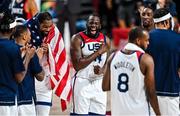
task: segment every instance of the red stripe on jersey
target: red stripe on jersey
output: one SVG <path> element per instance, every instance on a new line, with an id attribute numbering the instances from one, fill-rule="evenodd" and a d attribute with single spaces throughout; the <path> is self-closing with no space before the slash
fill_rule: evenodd
<path id="1" fill-rule="evenodd" d="M 84 32 L 81 32 L 79 33 L 82 38 L 83 39 L 85 43 L 92 42 L 104 42 L 104 35 L 101 33 L 98 34 L 100 35 L 96 38 L 91 38 L 87 36 Z"/>

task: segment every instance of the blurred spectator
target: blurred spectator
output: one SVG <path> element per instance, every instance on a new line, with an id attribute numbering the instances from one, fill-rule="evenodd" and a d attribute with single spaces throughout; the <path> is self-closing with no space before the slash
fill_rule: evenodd
<path id="1" fill-rule="evenodd" d="M 80 6 L 81 0 L 56 0 L 56 6 L 57 4 L 56 8 L 57 16 L 58 19 L 57 26 L 62 34 L 64 34 L 64 26 L 66 25 L 64 25 L 66 21 L 68 21 L 70 30 L 70 36 L 71 36 L 76 33 L 76 26 L 75 28 L 76 21 L 78 17 L 79 12 L 80 14 L 81 8 Z"/>
<path id="2" fill-rule="evenodd" d="M 9 10 L 12 6 L 11 4 L 12 0 L 0 0 L 0 12 Z"/>
<path id="3" fill-rule="evenodd" d="M 167 8 L 170 12 L 173 17 L 176 16 L 177 16 L 176 5 L 173 1 L 174 0 L 156 0 L 158 1 L 152 4 L 152 8 L 155 10 L 161 8 Z"/>
<path id="4" fill-rule="evenodd" d="M 130 30 L 129 28 L 113 28 L 112 30 L 113 44 L 113 49 L 120 49 L 125 48 L 123 47 L 127 44 L 128 40 L 128 34 Z"/>
<path id="5" fill-rule="evenodd" d="M 32 18 L 38 11 L 38 10 L 35 0 L 15 0 L 14 2 L 13 0 L 12 7 L 13 5 L 12 12 L 15 16 L 17 18 L 22 18 L 26 20 Z"/>
<path id="6" fill-rule="evenodd" d="M 134 25 L 135 21 L 134 8 L 135 10 L 135 0 L 119 0 L 118 4 L 119 3 L 117 14 L 118 16 L 118 23 L 120 28 L 124 28 L 131 27 Z"/>
<path id="7" fill-rule="evenodd" d="M 108 34 L 106 35 L 110 37 L 110 38 L 112 37 L 112 33 L 111 32 L 112 28 L 117 26 L 117 15 L 116 10 L 117 12 L 117 6 L 118 6 L 116 2 L 117 1 L 111 0 L 100 0 L 99 7 L 99 13 L 102 19 L 103 19 L 102 22 L 102 26 L 104 30 L 101 31 Z"/>
<path id="8" fill-rule="evenodd" d="M 176 5 L 177 5 L 177 9 L 175 10 L 177 10 L 178 18 L 178 22 L 180 22 L 180 15 L 179 15 L 180 13 L 180 9 L 178 9 L 178 1 L 180 0 L 173 0 Z"/>
<path id="9" fill-rule="evenodd" d="M 143 0 L 144 7 L 145 6 L 151 6 L 153 4 L 157 2 L 157 0 Z"/>
<path id="10" fill-rule="evenodd" d="M 41 12 L 49 12 L 51 15 L 53 19 L 53 22 L 56 23 L 57 23 L 57 19 L 56 6 L 56 1 L 42 1 L 41 4 Z"/>
<path id="11" fill-rule="evenodd" d="M 92 14 L 92 13 L 97 11 L 98 10 L 99 10 L 97 6 L 98 6 L 99 2 L 98 4 L 98 0 L 83 0 L 80 2 L 81 10 L 78 16 L 78 20 L 76 22 L 77 33 L 78 32 L 82 31 L 86 29 L 86 21 L 89 15 Z M 82 24 L 80 28 L 77 24 L 80 23 Z"/>

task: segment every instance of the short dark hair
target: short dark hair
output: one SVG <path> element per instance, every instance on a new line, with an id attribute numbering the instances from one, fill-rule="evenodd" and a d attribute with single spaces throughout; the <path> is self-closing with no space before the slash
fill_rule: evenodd
<path id="1" fill-rule="evenodd" d="M 37 20 L 38 18 L 39 23 L 42 23 L 46 20 L 52 20 L 52 17 L 50 13 L 48 12 L 41 12 L 43 13 L 39 13 L 37 16 Z"/>
<path id="2" fill-rule="evenodd" d="M 15 39 L 21 37 L 23 33 L 28 31 L 28 28 L 24 25 L 19 25 L 17 26 L 16 27 L 15 31 L 12 35 L 12 37 Z"/>
<path id="3" fill-rule="evenodd" d="M 161 8 L 154 11 L 153 19 L 154 18 L 159 18 L 164 16 L 168 14 L 169 13 L 170 13 L 168 9 L 164 8 Z"/>
<path id="4" fill-rule="evenodd" d="M 100 15 L 96 12 L 93 12 L 93 13 L 89 15 L 87 21 L 88 21 L 90 16 L 94 16 L 99 17 L 100 21 L 101 19 Z"/>
<path id="5" fill-rule="evenodd" d="M 160 18 L 168 14 L 169 13 L 170 13 L 168 9 L 164 8 L 160 8 L 160 9 L 155 10 L 153 17 L 154 18 Z M 167 22 L 167 20 L 163 20 L 165 21 L 157 22 L 163 24 L 165 22 Z"/>
<path id="6" fill-rule="evenodd" d="M 10 24 L 14 22 L 15 20 L 15 18 L 13 14 L 12 15 L 10 11 L 3 11 L 1 12 L 0 13 L 0 32 L 3 33 L 8 33 L 12 32 L 12 29 L 10 28 Z"/>
<path id="7" fill-rule="evenodd" d="M 144 36 L 143 31 L 144 31 L 146 30 L 140 27 L 135 27 L 131 29 L 129 33 L 129 42 L 133 42 L 132 43 L 138 38 L 142 38 Z"/>

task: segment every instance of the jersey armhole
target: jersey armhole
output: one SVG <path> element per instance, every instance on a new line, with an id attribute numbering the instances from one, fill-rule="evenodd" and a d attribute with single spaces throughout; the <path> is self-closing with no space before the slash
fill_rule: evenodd
<path id="1" fill-rule="evenodd" d="M 136 51 L 136 53 L 139 63 L 139 65 L 142 57 L 142 55 L 145 53 L 139 52 L 141 51 Z"/>
<path id="2" fill-rule="evenodd" d="M 112 55 L 112 58 L 110 62 L 110 65 L 115 56 L 118 51 L 119 50 L 115 51 Z"/>
<path id="3" fill-rule="evenodd" d="M 104 38 L 104 42 L 106 45 L 106 37 L 103 33 Z"/>
<path id="4" fill-rule="evenodd" d="M 85 42 L 82 36 L 81 35 L 82 34 L 78 34 L 80 35 L 81 42 L 81 48 L 83 48 L 85 46 Z"/>

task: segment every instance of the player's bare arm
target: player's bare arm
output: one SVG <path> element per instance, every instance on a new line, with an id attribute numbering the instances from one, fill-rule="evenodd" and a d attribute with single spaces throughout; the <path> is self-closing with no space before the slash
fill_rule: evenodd
<path id="1" fill-rule="evenodd" d="M 140 62 L 140 65 L 142 73 L 145 75 L 145 81 L 144 79 L 146 90 L 147 96 L 154 111 L 156 115 L 160 115 L 160 112 L 157 98 L 155 90 L 155 86 L 154 73 L 154 62 L 151 56 L 147 54 L 143 54 L 142 58 Z"/>
<path id="2" fill-rule="evenodd" d="M 93 61 L 100 55 L 108 51 L 108 46 L 105 44 L 102 45 L 100 49 L 95 52 L 91 55 L 87 57 L 83 57 L 81 49 L 81 43 L 82 41 L 80 35 L 77 34 L 72 37 L 70 52 L 72 60 L 73 65 L 76 71 L 80 71 L 78 70 L 85 68 L 87 66 Z"/>
<path id="3" fill-rule="evenodd" d="M 105 67 L 105 65 L 101 68 L 100 66 L 96 65 L 94 67 L 94 73 L 99 75 L 102 74 Z M 106 36 L 106 43 L 108 51 L 109 51 L 111 47 L 111 43 L 110 39 Z"/>
<path id="4" fill-rule="evenodd" d="M 112 53 L 110 57 L 108 59 L 104 67 L 104 75 L 102 85 L 102 90 L 105 91 L 109 91 L 110 89 L 110 77 L 111 79 L 110 74 L 111 74 L 110 65 L 114 55 L 114 53 Z"/>

